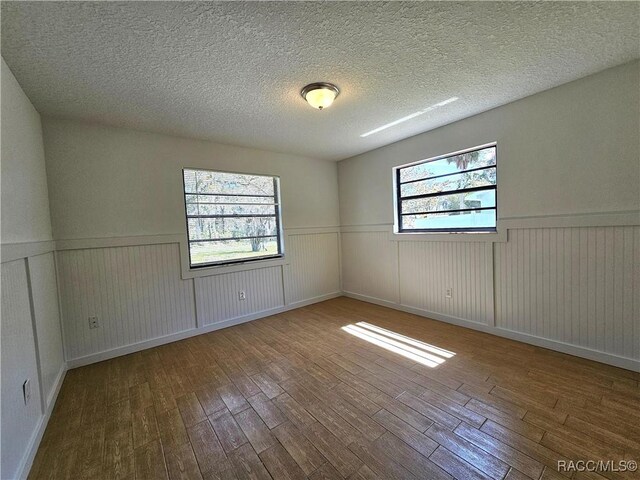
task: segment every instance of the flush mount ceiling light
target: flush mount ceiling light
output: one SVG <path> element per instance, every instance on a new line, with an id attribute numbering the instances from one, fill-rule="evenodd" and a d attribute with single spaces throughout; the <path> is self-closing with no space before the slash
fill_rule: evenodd
<path id="1" fill-rule="evenodd" d="M 333 84 L 325 82 L 316 82 L 318 83 L 313 83 L 306 86 L 301 90 L 302 97 L 314 108 L 321 110 L 329 107 L 340 93 L 338 87 Z"/>

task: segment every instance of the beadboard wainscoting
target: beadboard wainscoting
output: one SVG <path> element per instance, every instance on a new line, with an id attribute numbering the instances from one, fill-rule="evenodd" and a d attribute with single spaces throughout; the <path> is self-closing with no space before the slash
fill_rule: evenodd
<path id="1" fill-rule="evenodd" d="M 311 299 L 320 295 L 340 291 L 340 236 L 335 232 L 301 235 L 288 235 L 287 240 L 287 252 L 290 262 L 284 266 L 284 293 L 287 304 L 293 304 Z"/>
<path id="2" fill-rule="evenodd" d="M 640 226 L 618 226 L 613 227 L 558 228 L 548 229 L 522 229 L 510 230 L 508 243 L 495 243 L 496 325 L 501 328 L 549 339 L 629 359 L 640 360 Z"/>
<path id="3" fill-rule="evenodd" d="M 281 266 L 275 266 L 199 278 L 195 279 L 198 321 L 207 326 L 265 311 L 269 311 L 284 305 L 282 270 Z M 239 291 L 247 292 L 246 300 L 239 300 Z"/>
<path id="4" fill-rule="evenodd" d="M 489 325 L 493 323 L 492 257 L 490 243 L 468 242 L 397 242 L 399 246 L 400 297 L 403 304 L 419 309 L 436 312 L 448 316 Z M 446 289 L 451 289 L 451 296 L 447 298 Z"/>
<path id="5" fill-rule="evenodd" d="M 572 354 L 635 370 L 640 370 L 640 226 L 577 227 L 573 228 L 509 228 L 507 242 L 421 241 L 397 239 L 388 225 L 343 230 L 342 247 L 343 288 L 345 295 Z M 448 288 L 452 289 L 450 298 L 445 294 Z"/>
<path id="6" fill-rule="evenodd" d="M 54 405 L 66 371 L 66 364 L 62 355 L 62 345 L 54 257 L 51 247 L 53 242 L 32 242 L 23 244 L 3 244 L 3 260 L 0 267 L 2 290 L 1 306 L 2 328 L 1 363 L 2 375 L 2 478 L 24 478 L 30 466 Z M 26 403 L 23 386 L 27 379 L 30 384 L 30 398 Z M 49 250 L 41 248 L 46 243 L 50 243 Z"/>
<path id="7" fill-rule="evenodd" d="M 35 327 L 39 365 L 44 407 L 46 409 L 54 405 L 57 383 L 64 372 L 65 362 L 59 310 L 59 304 L 56 274 L 55 257 L 53 251 L 48 253 L 27 258 L 27 263 L 32 299 L 33 318 Z"/>
<path id="8" fill-rule="evenodd" d="M 2 263 L 1 277 L 2 288 L 2 406 L 3 432 L 10 432 L 13 437 L 10 441 L 3 439 L 2 460 L 4 465 L 6 459 L 23 459 L 17 471 L 21 471 L 24 463 L 24 453 L 34 442 L 33 436 L 38 430 L 38 423 L 41 418 L 41 397 L 38 382 L 38 371 L 35 335 L 32 324 L 27 265 L 25 259 Z M 25 405 L 23 398 L 22 385 L 25 379 L 30 379 L 32 392 L 29 404 Z"/>
<path id="9" fill-rule="evenodd" d="M 122 247 L 67 250 L 57 252 L 58 259 L 66 358 L 69 362 L 103 352 L 192 329 L 195 325 L 194 287 L 191 281 L 181 279 L 178 250 L 178 244 L 159 244 Z M 99 328 L 89 329 L 88 317 L 97 316 Z"/>
<path id="10" fill-rule="evenodd" d="M 179 243 L 163 239 L 157 243 L 121 245 L 115 240 L 97 241 L 95 248 L 87 241 L 61 242 L 57 257 L 66 359 L 70 367 L 82 365 L 246 321 L 340 295 L 339 231 L 336 227 L 333 231 L 287 233 L 286 238 L 286 264 L 261 268 L 259 263 L 253 269 L 186 279 L 181 278 Z M 99 328 L 89 328 L 89 317 L 98 317 Z M 246 300 L 239 300 L 238 291 L 246 291 Z"/>

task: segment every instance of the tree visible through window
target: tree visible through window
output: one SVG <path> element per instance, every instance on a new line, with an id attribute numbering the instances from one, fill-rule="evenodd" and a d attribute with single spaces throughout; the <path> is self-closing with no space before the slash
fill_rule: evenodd
<path id="1" fill-rule="evenodd" d="M 447 155 L 400 167 L 395 168 L 396 194 L 396 231 L 401 232 L 471 232 L 496 231 L 496 195 L 497 191 L 496 178 L 496 145 L 458 153 Z"/>
<path id="2" fill-rule="evenodd" d="M 206 170 L 184 169 L 183 175 L 190 262 L 191 267 L 198 267 L 216 264 L 231 263 L 282 256 L 279 190 L 279 177 L 210 171 Z"/>

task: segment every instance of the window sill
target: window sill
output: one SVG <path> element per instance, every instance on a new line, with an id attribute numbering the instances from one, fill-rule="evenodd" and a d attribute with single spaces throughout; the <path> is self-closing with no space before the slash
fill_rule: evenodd
<path id="1" fill-rule="evenodd" d="M 392 241 L 414 241 L 423 242 L 427 241 L 450 242 L 474 242 L 497 243 L 502 243 L 507 241 L 507 231 L 499 229 L 497 232 L 424 232 L 415 233 L 411 232 L 404 233 L 391 232 L 390 235 Z"/>
<path id="2" fill-rule="evenodd" d="M 288 260 L 284 256 L 257 260 L 250 260 L 239 263 L 216 265 L 203 267 L 189 268 L 188 258 L 182 258 L 181 266 L 182 268 L 182 279 L 200 278 L 238 272 L 280 266 L 288 264 Z"/>

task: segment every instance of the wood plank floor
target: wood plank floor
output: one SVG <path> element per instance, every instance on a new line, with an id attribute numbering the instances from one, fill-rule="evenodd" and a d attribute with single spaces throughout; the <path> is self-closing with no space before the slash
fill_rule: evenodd
<path id="1" fill-rule="evenodd" d="M 349 299 L 339 298 L 68 372 L 29 478 L 100 479 L 384 479 L 440 479 L 639 478 L 627 472 L 557 472 L 557 460 L 640 460 L 640 374 Z M 350 332 L 341 328 L 361 323 Z"/>

